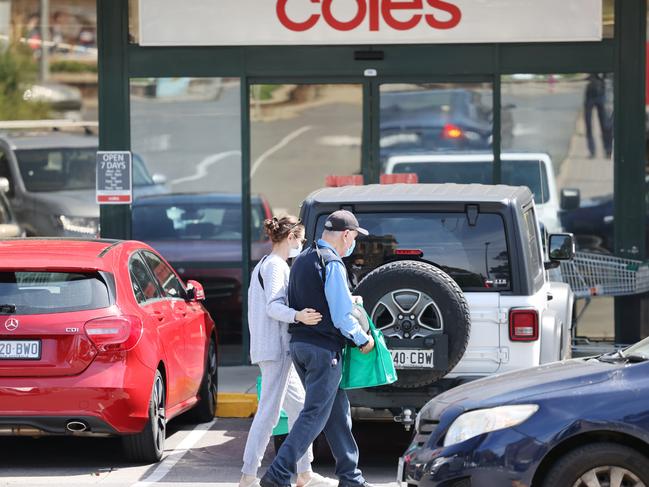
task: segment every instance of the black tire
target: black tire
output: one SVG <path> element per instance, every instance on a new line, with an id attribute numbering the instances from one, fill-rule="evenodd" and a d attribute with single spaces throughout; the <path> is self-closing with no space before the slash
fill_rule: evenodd
<path id="1" fill-rule="evenodd" d="M 149 417 L 143 431 L 137 434 L 122 437 L 122 442 L 125 455 L 128 460 L 134 462 L 151 463 L 155 463 L 161 460 L 164 450 L 164 445 L 166 434 L 166 400 L 165 385 L 160 371 L 156 371 L 149 403 Z"/>
<path id="2" fill-rule="evenodd" d="M 642 485 L 637 482 L 642 482 L 645 486 L 649 486 L 649 459 L 632 448 L 614 443 L 594 443 L 573 450 L 559 459 L 549 471 L 543 482 L 543 487 L 583 487 L 589 484 L 579 482 L 583 475 L 595 474 L 601 481 L 601 485 L 610 485 L 604 480 L 611 475 L 612 468 L 616 468 L 618 473 L 624 472 L 625 481 L 621 485 L 627 486 Z"/>
<path id="3" fill-rule="evenodd" d="M 358 285 L 354 293 L 362 296 L 365 308 L 371 316 L 377 328 L 382 329 L 386 338 L 411 339 L 410 333 L 419 334 L 436 334 L 442 333 L 448 336 L 448 366 L 442 370 L 398 370 L 398 382 L 390 386 L 398 388 L 415 388 L 429 385 L 442 378 L 455 367 L 466 351 L 470 333 L 470 316 L 468 304 L 462 291 L 454 280 L 446 273 L 430 264 L 416 261 L 403 260 L 386 264 L 369 273 Z M 426 298 L 423 311 L 418 311 L 419 299 L 405 314 L 412 312 L 417 315 L 415 324 L 405 321 L 393 326 L 386 326 L 386 309 L 390 319 L 396 322 L 395 313 L 382 304 L 390 295 L 397 305 L 394 292 L 405 297 L 410 294 Z M 423 325 L 431 325 L 436 321 L 441 321 L 442 330 L 434 332 L 426 329 Z M 427 313 L 431 313 L 424 324 L 423 318 Z M 406 332 L 406 326 L 414 325 Z"/>
<path id="4" fill-rule="evenodd" d="M 215 417 L 217 405 L 216 397 L 218 390 L 218 366 L 216 346 L 215 340 L 211 338 L 208 350 L 203 378 L 199 391 L 199 400 L 196 405 L 190 412 L 189 416 L 190 420 L 200 423 L 212 421 Z"/>

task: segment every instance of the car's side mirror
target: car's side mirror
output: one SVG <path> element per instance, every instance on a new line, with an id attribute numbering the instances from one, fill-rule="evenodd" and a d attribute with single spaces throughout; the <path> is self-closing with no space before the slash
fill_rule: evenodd
<path id="1" fill-rule="evenodd" d="M 162 185 L 167 183 L 167 178 L 165 175 L 158 173 L 152 175 L 152 181 L 157 185 Z"/>
<path id="2" fill-rule="evenodd" d="M 549 250 L 548 254 L 551 261 L 565 261 L 572 260 L 575 255 L 575 242 L 574 235 L 569 233 L 564 233 L 560 234 L 551 234 L 549 237 Z"/>
<path id="3" fill-rule="evenodd" d="M 205 300 L 205 294 L 203 286 L 199 282 L 190 279 L 187 283 L 187 289 L 186 287 L 187 295 L 187 300 L 193 302 L 197 302 Z"/>
<path id="4" fill-rule="evenodd" d="M 9 193 L 10 189 L 10 184 L 9 180 L 5 177 L 0 177 L 0 193 Z"/>
<path id="5" fill-rule="evenodd" d="M 561 192 L 561 197 L 560 206 L 562 210 L 573 210 L 579 208 L 580 204 L 580 190 L 575 188 L 564 188 Z"/>

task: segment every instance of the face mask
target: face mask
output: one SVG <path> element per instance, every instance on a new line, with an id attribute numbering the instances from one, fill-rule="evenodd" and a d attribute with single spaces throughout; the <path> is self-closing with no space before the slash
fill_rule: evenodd
<path id="1" fill-rule="evenodd" d="M 298 247 L 294 248 L 290 248 L 289 251 L 288 257 L 290 258 L 294 258 L 298 256 L 302 251 L 303 249 L 303 245 L 299 243 Z"/>
<path id="2" fill-rule="evenodd" d="M 348 250 L 346 252 L 344 256 L 345 258 L 351 256 L 356 246 L 356 240 L 354 240 L 353 239 L 352 244 Z"/>

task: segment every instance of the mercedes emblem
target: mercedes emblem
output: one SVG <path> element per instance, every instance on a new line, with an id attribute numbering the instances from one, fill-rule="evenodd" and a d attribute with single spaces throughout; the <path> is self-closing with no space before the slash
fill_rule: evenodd
<path id="1" fill-rule="evenodd" d="M 10 318 L 5 321 L 5 328 L 9 331 L 14 331 L 18 328 L 19 324 L 18 320 L 14 318 Z"/>

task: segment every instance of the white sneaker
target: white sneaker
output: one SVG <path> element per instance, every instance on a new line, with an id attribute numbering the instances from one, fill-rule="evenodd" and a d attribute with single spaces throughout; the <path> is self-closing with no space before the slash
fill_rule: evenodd
<path id="1" fill-rule="evenodd" d="M 244 476 L 243 474 L 239 483 L 239 487 L 260 487 L 260 483 L 259 479 L 254 476 L 246 475 L 244 473 Z"/>
<path id="2" fill-rule="evenodd" d="M 328 478 L 320 475 L 312 471 L 310 480 L 303 486 L 306 487 L 338 487 L 338 480 Z"/>

